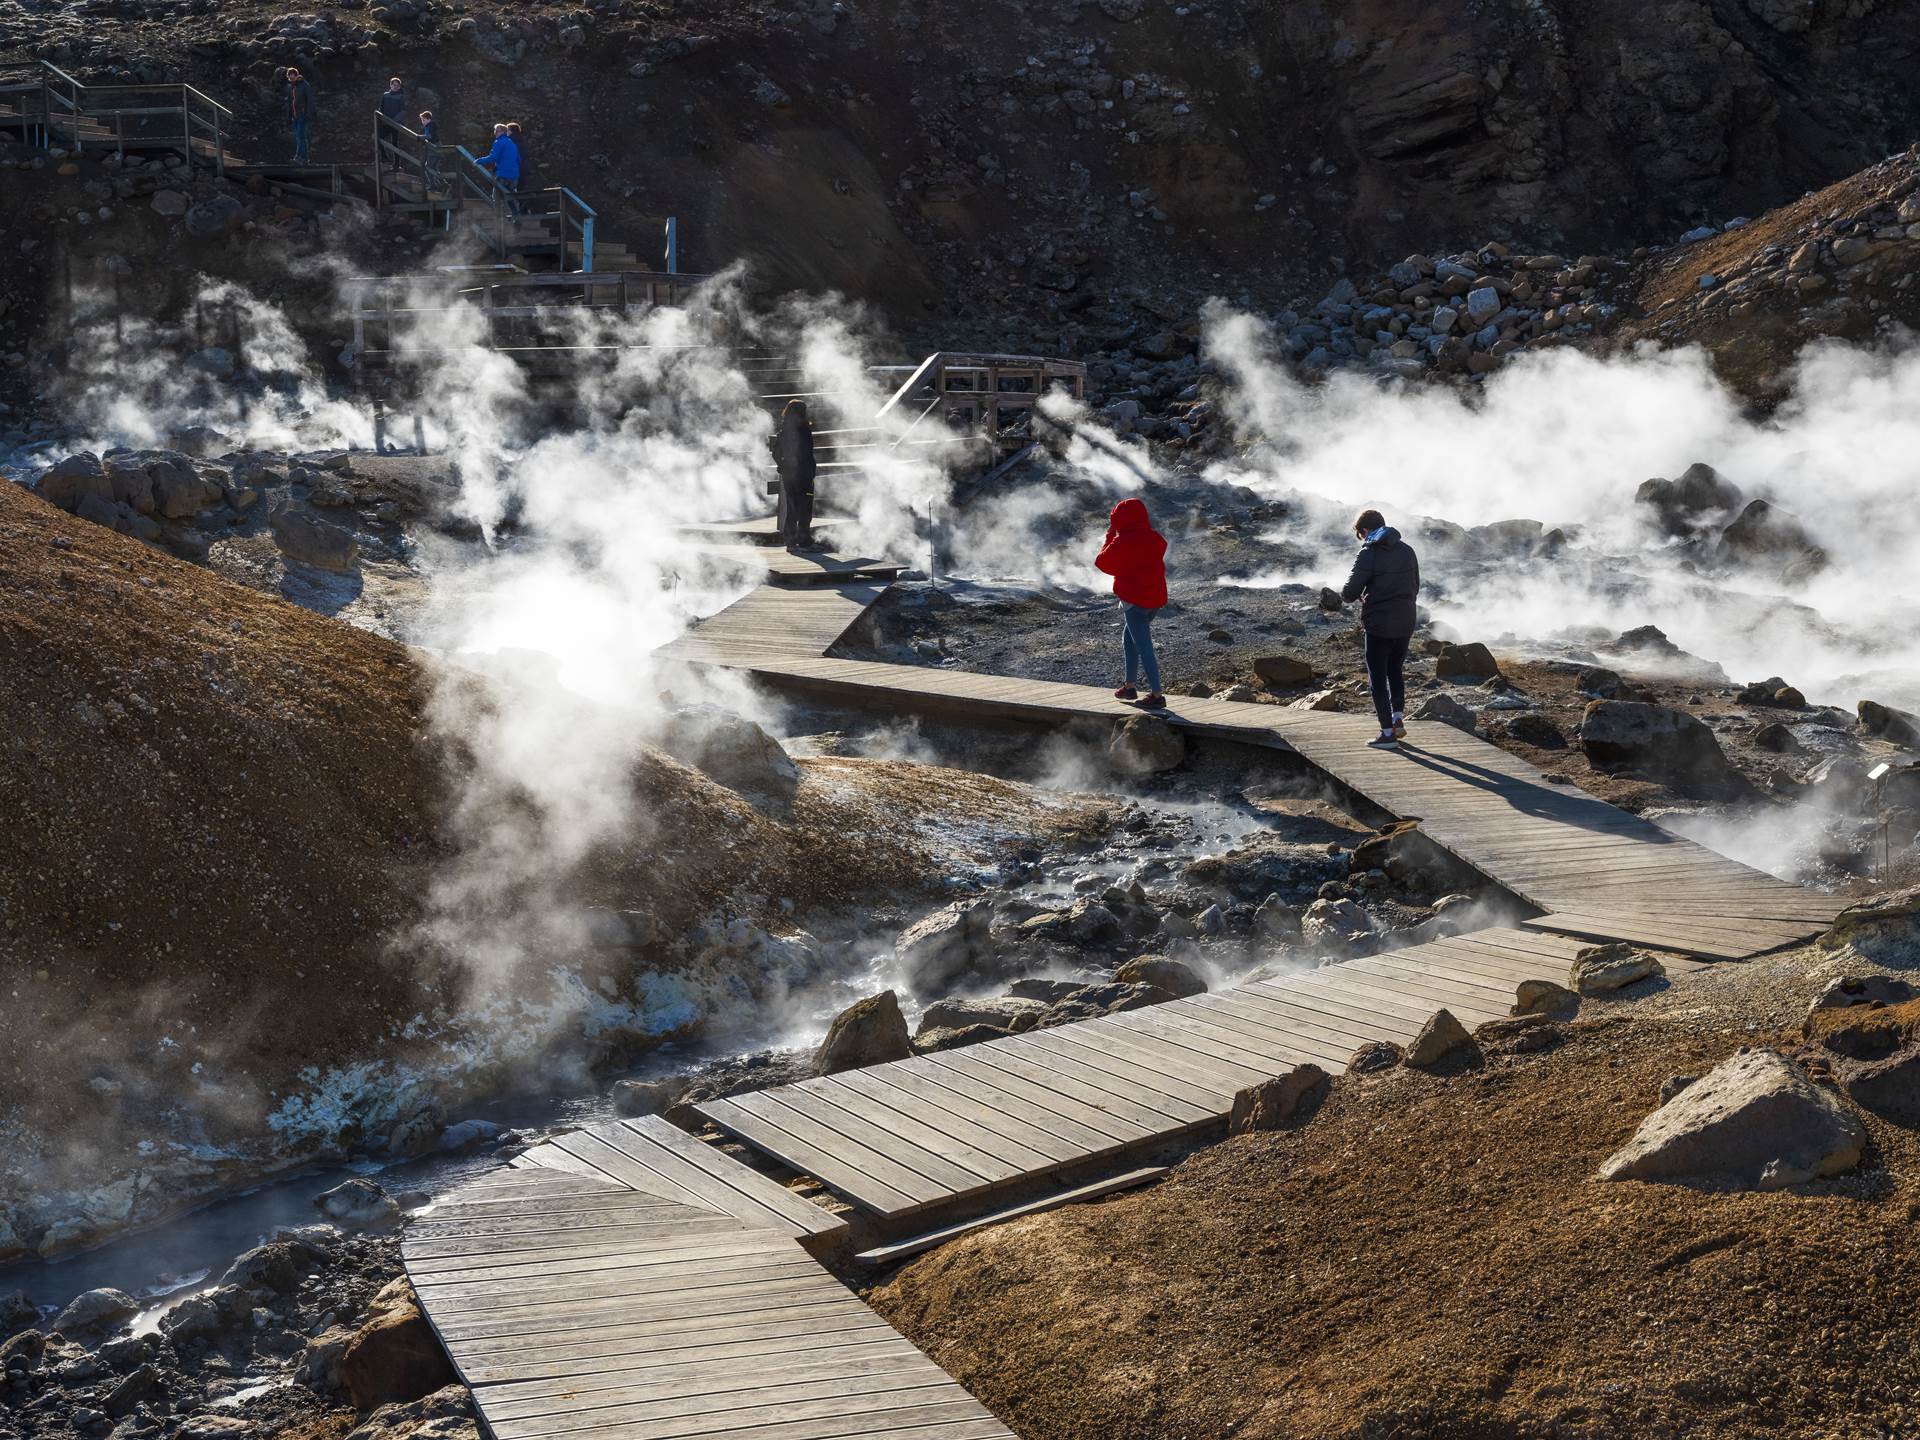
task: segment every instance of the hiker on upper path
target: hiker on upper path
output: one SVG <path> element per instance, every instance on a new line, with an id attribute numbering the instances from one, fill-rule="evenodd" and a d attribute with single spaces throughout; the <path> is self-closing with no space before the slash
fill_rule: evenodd
<path id="1" fill-rule="evenodd" d="M 444 176 L 440 168 L 440 141 L 437 121 L 431 111 L 422 111 L 419 115 L 420 134 L 423 142 L 423 165 L 425 185 L 428 191 L 438 191 L 444 187 Z"/>
<path id="2" fill-rule="evenodd" d="M 1407 734 L 1404 722 L 1405 690 L 1404 665 L 1417 619 L 1416 602 L 1420 585 L 1417 555 L 1376 509 L 1365 510 L 1356 518 L 1354 530 L 1363 545 L 1341 594 L 1348 603 L 1364 597 L 1361 619 L 1365 637 L 1365 662 L 1381 734 L 1367 743 L 1380 748 L 1394 747 Z"/>
<path id="3" fill-rule="evenodd" d="M 812 525 L 815 494 L 816 462 L 808 408 L 804 400 L 790 400 L 783 410 L 775 433 L 767 439 L 779 475 L 777 523 L 780 538 L 788 553 L 813 548 Z"/>
<path id="4" fill-rule="evenodd" d="M 392 127 L 402 127 L 408 107 L 408 98 L 401 78 L 395 76 L 389 80 L 386 90 L 378 98 L 378 111 Z M 397 145 L 400 137 L 396 129 L 382 128 L 381 139 L 387 145 Z M 390 151 L 382 151 L 386 168 L 398 170 L 400 163 L 397 153 Z"/>
<path id="5" fill-rule="evenodd" d="M 1105 538 L 1095 560 L 1096 568 L 1113 577 L 1113 591 L 1121 603 L 1123 630 L 1124 684 L 1113 692 L 1118 699 L 1137 702 L 1140 709 L 1157 710 L 1166 708 L 1151 630 L 1152 621 L 1168 600 L 1164 559 L 1168 544 L 1163 536 L 1153 529 L 1144 501 L 1128 497 L 1113 508 Z M 1135 682 L 1144 677 L 1149 693 L 1140 698 Z"/>
<path id="6" fill-rule="evenodd" d="M 494 142 L 490 152 L 475 163 L 493 172 L 501 190 L 507 197 L 506 207 L 508 215 L 518 215 L 518 207 L 513 197 L 518 189 L 521 171 L 518 149 L 511 136 L 509 126 L 503 122 L 493 126 Z"/>
<path id="7" fill-rule="evenodd" d="M 312 124 L 316 109 L 314 92 L 310 84 L 297 68 L 289 68 L 286 73 L 289 89 L 289 110 L 293 141 L 292 163 L 305 165 L 309 159 Z"/>

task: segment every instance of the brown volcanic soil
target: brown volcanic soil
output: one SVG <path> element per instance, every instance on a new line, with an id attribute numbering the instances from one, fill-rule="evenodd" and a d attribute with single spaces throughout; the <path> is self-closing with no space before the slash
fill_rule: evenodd
<path id="1" fill-rule="evenodd" d="M 1156 1190 L 998 1226 L 916 1261 L 871 1297 L 878 1308 L 1029 1440 L 1277 1440 L 1583 1437 L 1905 1435 L 1920 1425 L 1920 1354 L 1911 1325 L 1920 1303 L 1913 1225 L 1920 1219 L 1920 1139 L 1869 1117 L 1873 1146 L 1860 1174 L 1774 1194 L 1723 1194 L 1590 1178 L 1652 1107 L 1664 1076 L 1698 1071 L 1764 1035 L 1658 1021 L 1583 1021 L 1559 1050 L 1441 1077 L 1405 1071 L 1338 1079 L 1323 1106 L 1293 1131 L 1230 1139 L 1187 1160 Z"/>
<path id="2" fill-rule="evenodd" d="M 0 1172 L 59 1164 L 33 1179 L 36 1193 L 110 1169 L 126 1147 L 201 1109 L 208 1141 L 250 1140 L 302 1068 L 408 1055 L 400 1030 L 417 1014 L 457 1025 L 470 984 L 458 958 L 404 945 L 436 867 L 456 852 L 444 818 L 446 778 L 465 762 L 424 738 L 425 675 L 408 649 L 232 583 L 59 511 L 11 484 L 0 487 L 0 897 Z M 629 775 L 644 826 L 591 856 L 566 882 L 569 901 L 651 914 L 661 941 L 628 957 L 633 966 L 673 969 L 668 942 L 722 911 L 782 928 L 861 897 L 907 898 L 935 882 L 953 848 L 1081 825 L 1087 817 L 994 780 L 903 763 L 811 760 L 787 812 L 763 814 L 732 791 L 635 742 Z M 503 885 L 497 908 L 510 913 L 515 895 Z M 776 898 L 792 898 L 797 914 L 784 920 Z"/>

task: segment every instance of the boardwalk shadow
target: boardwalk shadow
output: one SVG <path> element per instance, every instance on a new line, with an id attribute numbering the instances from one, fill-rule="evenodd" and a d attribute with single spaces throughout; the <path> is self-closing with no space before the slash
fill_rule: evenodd
<path id="1" fill-rule="evenodd" d="M 1516 812 L 1573 828 L 1615 831 L 1620 818 L 1636 818 L 1583 793 L 1577 801 L 1573 796 L 1562 797 L 1542 783 L 1521 779 L 1473 762 L 1424 750 L 1404 740 L 1396 753 L 1418 767 L 1503 800 Z M 1680 839 L 1643 820 L 1645 844 L 1678 844 Z"/>

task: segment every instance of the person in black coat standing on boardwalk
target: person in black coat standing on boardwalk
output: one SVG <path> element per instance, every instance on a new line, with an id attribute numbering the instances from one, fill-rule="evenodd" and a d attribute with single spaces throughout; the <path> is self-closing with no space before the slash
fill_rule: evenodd
<path id="1" fill-rule="evenodd" d="M 1417 555 L 1376 509 L 1365 510 L 1355 519 L 1355 533 L 1363 545 L 1341 594 L 1348 603 L 1364 597 L 1361 622 L 1365 633 L 1365 661 L 1381 734 L 1368 744 L 1381 748 L 1394 747 L 1406 733 L 1403 715 L 1405 703 L 1404 665 L 1417 619 L 1416 602 L 1420 583 Z"/>
<path id="2" fill-rule="evenodd" d="M 814 508 L 816 467 L 812 431 L 806 402 L 797 399 L 789 402 L 782 412 L 777 429 L 768 441 L 779 475 L 779 496 L 777 524 L 782 543 L 789 552 L 813 548 L 811 528 Z"/>

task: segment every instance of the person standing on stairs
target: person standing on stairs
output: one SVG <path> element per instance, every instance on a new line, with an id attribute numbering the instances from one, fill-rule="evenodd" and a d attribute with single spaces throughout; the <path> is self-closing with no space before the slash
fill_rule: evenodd
<path id="1" fill-rule="evenodd" d="M 401 127 L 404 123 L 404 116 L 408 108 L 408 99 L 401 77 L 392 77 L 378 101 L 378 111 L 392 127 Z M 383 168 L 398 170 L 401 162 L 396 152 L 384 152 Z M 381 138 L 386 144 L 397 145 L 400 137 L 396 129 L 383 129 Z"/>
<path id="2" fill-rule="evenodd" d="M 445 179 L 439 165 L 440 149 L 437 123 L 431 111 L 422 111 L 419 116 L 420 132 L 423 143 L 423 167 L 425 187 L 430 192 L 438 192 L 445 187 Z"/>
<path id="3" fill-rule="evenodd" d="M 304 165 L 309 161 L 311 133 L 315 110 L 315 99 L 312 87 L 297 68 L 289 67 L 286 73 L 289 90 L 290 119 L 293 139 L 292 163 Z"/>
<path id="4" fill-rule="evenodd" d="M 476 162 L 480 167 L 492 170 L 500 190 L 507 196 L 506 207 L 509 216 L 517 216 L 519 212 L 514 196 L 518 188 L 520 176 L 519 151 L 513 141 L 507 124 L 499 123 L 494 126 L 494 143 L 489 153 Z"/>
<path id="5" fill-rule="evenodd" d="M 775 433 L 767 440 L 779 475 L 777 519 L 778 534 L 788 554 L 813 548 L 812 525 L 815 494 L 816 462 L 808 407 L 803 400 L 794 399 L 784 407 Z"/>
<path id="6" fill-rule="evenodd" d="M 1354 530 L 1363 545 L 1341 594 L 1348 603 L 1364 597 L 1361 619 L 1365 637 L 1365 662 L 1381 734 L 1367 743 L 1378 748 L 1393 748 L 1406 736 L 1404 664 L 1417 620 L 1417 599 L 1420 581 L 1417 555 L 1376 509 L 1365 510 L 1356 518 Z"/>
<path id="7" fill-rule="evenodd" d="M 1113 577 L 1113 592 L 1121 603 L 1123 630 L 1124 684 L 1113 692 L 1117 699 L 1134 702 L 1143 710 L 1161 710 L 1166 706 L 1151 630 L 1152 621 L 1168 600 L 1164 557 L 1168 546 L 1164 537 L 1153 529 L 1144 501 L 1129 497 L 1113 507 L 1103 544 L 1095 559 L 1096 568 Z M 1140 698 L 1135 681 L 1144 677 L 1149 693 Z"/>
<path id="8" fill-rule="evenodd" d="M 508 134 L 514 145 L 519 167 L 519 176 L 516 186 L 517 192 L 526 194 L 530 183 L 530 168 L 529 155 L 522 127 L 518 122 L 508 122 L 507 126 Z"/>

